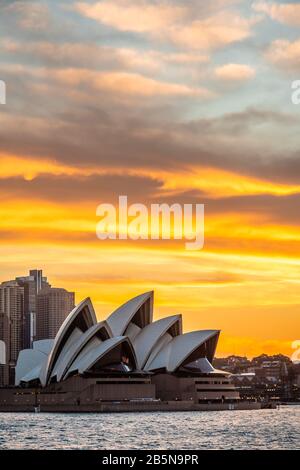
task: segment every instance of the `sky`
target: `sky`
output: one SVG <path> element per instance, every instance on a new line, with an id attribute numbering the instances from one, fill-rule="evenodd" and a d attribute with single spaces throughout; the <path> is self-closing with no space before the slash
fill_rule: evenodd
<path id="1" fill-rule="evenodd" d="M 300 107 L 291 102 L 291 82 L 300 79 L 300 2 L 232 0 L 202 1 L 198 0 L 2 1 L 0 5 L 0 79 L 6 82 L 7 96 L 6 105 L 0 105 L 0 281 L 23 275 L 31 268 L 42 268 L 52 284 L 75 291 L 77 302 L 88 296 L 92 298 L 99 319 L 103 319 L 123 301 L 148 290 L 155 290 L 155 318 L 182 312 L 185 330 L 213 328 L 222 330 L 217 356 L 233 354 L 253 356 L 263 353 L 293 354 L 292 343 L 300 338 L 300 235 L 299 218 L 300 196 Z M 180 203 L 205 204 L 205 244 L 203 250 L 187 251 L 182 240 L 99 240 L 96 236 L 96 207 L 101 203 L 117 203 L 119 195 L 127 195 L 130 203 Z"/>

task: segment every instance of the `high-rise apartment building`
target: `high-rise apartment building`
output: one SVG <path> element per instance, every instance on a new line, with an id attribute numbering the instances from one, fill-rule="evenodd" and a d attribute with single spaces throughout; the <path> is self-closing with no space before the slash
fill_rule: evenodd
<path id="1" fill-rule="evenodd" d="M 44 287 L 37 295 L 36 312 L 36 340 L 56 338 L 55 337 L 58 331 L 63 322 L 75 305 L 75 293 L 61 288 Z"/>
<path id="2" fill-rule="evenodd" d="M 54 338 L 64 320 L 74 307 L 75 301 L 75 294 L 64 289 L 60 288 L 52 288 L 48 282 L 46 277 L 43 277 L 42 270 L 29 270 L 29 275 L 15 278 L 15 280 L 4 282 L 0 285 L 0 386 L 6 386 L 14 383 L 14 379 L 15 367 L 19 352 L 23 349 L 31 348 L 34 340 Z"/>
<path id="3" fill-rule="evenodd" d="M 0 385 L 14 384 L 14 375 L 15 367 L 20 350 L 23 349 L 24 312 L 24 288 L 19 285 L 17 281 L 9 281 L 1 283 L 0 287 L 0 341 L 3 342 L 1 347 L 4 348 L 6 364 L 0 364 Z"/>
<path id="4" fill-rule="evenodd" d="M 30 270 L 28 276 L 21 277 L 17 277 L 16 280 L 20 286 L 24 287 L 24 318 L 23 341 L 23 349 L 32 348 L 32 343 L 35 339 L 36 333 L 36 305 L 37 295 L 42 289 L 46 287 L 50 287 L 46 277 L 43 277 L 42 270 L 38 270 Z"/>

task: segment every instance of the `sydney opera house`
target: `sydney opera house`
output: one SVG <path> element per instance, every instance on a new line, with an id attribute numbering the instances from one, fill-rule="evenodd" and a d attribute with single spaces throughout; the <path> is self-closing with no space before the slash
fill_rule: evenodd
<path id="1" fill-rule="evenodd" d="M 62 325 L 54 340 L 43 340 L 33 343 L 33 349 L 21 350 L 16 367 L 16 388 L 14 388 L 14 402 L 16 407 L 35 404 L 46 410 L 52 407 L 58 410 L 96 410 L 173 409 L 201 409 L 201 406 L 210 405 L 220 407 L 240 406 L 239 395 L 232 384 L 228 373 L 214 369 L 212 365 L 220 332 L 216 330 L 202 330 L 182 334 L 182 315 L 176 315 L 153 321 L 153 292 L 147 292 L 130 300 L 115 311 L 104 321 L 97 322 L 95 312 L 91 300 L 87 298 L 74 308 Z"/>

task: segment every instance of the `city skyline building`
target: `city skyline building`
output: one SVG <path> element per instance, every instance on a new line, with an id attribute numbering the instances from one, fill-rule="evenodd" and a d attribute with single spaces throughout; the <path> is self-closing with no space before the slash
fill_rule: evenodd
<path id="1" fill-rule="evenodd" d="M 54 339 L 60 327 L 75 305 L 75 292 L 69 292 L 65 289 L 61 288 L 44 287 L 37 295 L 36 310 L 36 333 L 35 340 L 37 341 L 45 339 Z"/>
<path id="2" fill-rule="evenodd" d="M 30 269 L 28 275 L 22 276 L 17 276 L 14 280 L 10 280 L 0 283 L 0 387 L 14 384 L 15 378 L 15 369 L 18 356 L 21 350 L 31 348 L 35 340 L 45 336 L 54 338 L 61 325 L 74 306 L 75 302 L 75 296 L 74 292 L 69 292 L 61 288 L 52 288 L 46 277 L 44 277 L 42 269 Z M 37 325 L 37 311 L 38 297 L 40 302 L 39 317 L 39 325 Z"/>
<path id="3" fill-rule="evenodd" d="M 5 364 L 0 365 L 1 372 L 0 375 L 0 385 L 8 385 L 14 383 L 14 372 L 19 353 L 23 347 L 24 313 L 24 287 L 21 287 L 16 280 L 2 282 L 0 286 L 0 341 L 3 341 L 4 345 Z"/>
<path id="4" fill-rule="evenodd" d="M 36 336 L 36 309 L 37 295 L 43 288 L 47 287 L 51 287 L 47 280 L 47 277 L 43 277 L 43 273 L 42 270 L 32 269 L 27 276 L 17 277 L 16 279 L 20 286 L 24 287 L 24 318 L 23 341 L 23 348 L 31 348 Z"/>

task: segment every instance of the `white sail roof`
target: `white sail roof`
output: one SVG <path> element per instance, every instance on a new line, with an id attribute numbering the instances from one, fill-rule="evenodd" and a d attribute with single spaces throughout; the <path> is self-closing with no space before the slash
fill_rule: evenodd
<path id="1" fill-rule="evenodd" d="M 33 349 L 36 350 L 43 352 L 43 353 L 48 355 L 53 347 L 54 343 L 54 339 L 44 339 L 42 340 L 34 341 L 33 344 Z"/>
<path id="2" fill-rule="evenodd" d="M 106 320 L 110 327 L 114 336 L 120 336 L 124 335 L 130 323 L 136 314 L 139 310 L 144 305 L 149 301 L 149 310 L 146 314 L 141 328 L 152 322 L 153 310 L 153 291 L 150 291 L 134 298 L 125 303 L 111 314 Z"/>
<path id="3" fill-rule="evenodd" d="M 148 325 L 142 329 L 133 342 L 133 343 L 137 357 L 139 368 L 143 368 L 151 353 L 153 349 L 158 342 L 172 327 L 177 326 L 177 332 L 175 327 L 172 337 L 173 336 L 177 335 L 182 333 L 182 324 L 181 315 L 176 315 L 168 317 L 159 320 Z"/>
<path id="4" fill-rule="evenodd" d="M 96 317 L 90 298 L 86 299 L 73 309 L 60 328 L 54 340 L 43 340 L 34 342 L 32 350 L 21 351 L 18 360 L 16 370 L 16 384 L 39 380 L 42 386 L 46 386 L 50 381 L 58 381 L 65 380 L 74 373 L 84 374 L 88 372 L 94 374 L 106 369 L 107 360 L 119 365 L 113 369 L 122 372 L 126 371 L 126 365 L 128 357 L 136 369 L 152 372 L 157 372 L 163 370 L 170 373 L 187 370 L 206 373 L 215 371 L 211 365 L 218 339 L 219 330 L 205 330 L 182 334 L 182 322 L 181 315 L 176 315 L 161 319 L 152 323 L 153 307 L 153 291 L 138 296 L 128 301 L 109 316 L 106 322 L 97 323 Z"/>
<path id="5" fill-rule="evenodd" d="M 31 373 L 33 369 L 39 368 L 36 378 L 38 379 L 41 366 L 47 359 L 47 354 L 44 353 L 38 350 L 32 349 L 25 349 L 20 352 L 18 358 L 15 370 L 15 385 L 19 385 L 23 378 L 25 376 L 29 373 Z"/>
<path id="6" fill-rule="evenodd" d="M 167 372 L 172 372 L 176 371 L 189 356 L 198 348 L 207 341 L 212 338 L 219 335 L 219 330 L 202 330 L 184 334 L 176 337 L 163 348 L 160 351 L 150 364 L 147 366 L 147 370 L 151 371 L 164 368 Z"/>
<path id="7" fill-rule="evenodd" d="M 41 383 L 45 386 L 51 376 L 52 370 L 62 349 L 74 330 L 79 328 L 83 333 L 92 326 L 97 323 L 96 315 L 92 304 L 90 298 L 86 298 L 72 310 L 61 326 L 55 338 L 53 347 L 49 355 L 47 363 L 41 375 Z"/>
<path id="8" fill-rule="evenodd" d="M 130 346 L 134 360 L 136 366 L 136 358 L 129 339 L 126 337 L 122 336 L 120 337 L 114 337 L 107 340 L 99 344 L 93 348 L 87 353 L 79 357 L 72 365 L 68 371 L 71 372 L 78 371 L 79 374 L 83 374 L 92 368 L 94 364 L 107 355 L 114 349 L 122 343 L 126 343 Z"/>
<path id="9" fill-rule="evenodd" d="M 18 385 L 22 382 L 27 383 L 34 381 L 40 380 L 40 374 L 43 366 L 43 362 L 32 369 L 20 379 L 16 385 Z"/>
<path id="10" fill-rule="evenodd" d="M 83 334 L 83 332 L 80 328 L 75 327 L 68 338 L 65 342 L 58 356 L 54 366 L 53 366 L 51 371 L 50 378 L 57 377 L 57 371 L 60 366 L 61 362 L 66 355 L 67 355 L 69 351 L 73 349 L 74 345 L 79 341 Z"/>
<path id="11" fill-rule="evenodd" d="M 100 322 L 88 329 L 85 333 L 81 333 L 78 337 L 65 352 L 62 351 L 57 360 L 56 365 L 52 373 L 54 375 L 56 375 L 56 380 L 60 381 L 66 373 L 68 369 L 72 363 L 93 337 L 97 336 L 101 336 L 102 340 L 109 339 L 112 335 L 109 327 L 106 322 Z"/>

